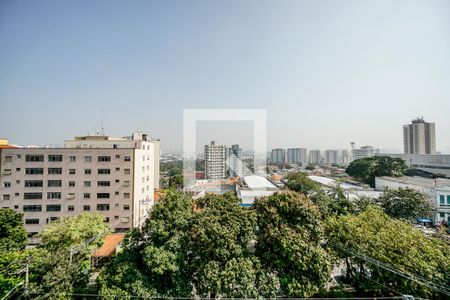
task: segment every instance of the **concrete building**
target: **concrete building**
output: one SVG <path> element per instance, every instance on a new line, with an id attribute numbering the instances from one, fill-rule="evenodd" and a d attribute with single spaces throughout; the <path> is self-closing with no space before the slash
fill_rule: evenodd
<path id="1" fill-rule="evenodd" d="M 307 163 L 308 161 L 307 153 L 307 149 L 305 148 L 290 148 L 288 149 L 287 150 L 287 162 L 290 163 L 300 164 L 303 165 Z"/>
<path id="2" fill-rule="evenodd" d="M 237 176 L 242 177 L 243 175 L 243 167 L 241 159 L 242 159 L 242 149 L 238 146 L 240 145 L 234 144 L 236 145 L 233 145 L 229 148 L 227 148 L 227 159 L 226 159 L 228 167 L 228 175 L 229 177 L 233 177 Z"/>
<path id="3" fill-rule="evenodd" d="M 403 132 L 404 154 L 435 154 L 436 152 L 435 127 L 435 123 L 429 123 L 424 121 L 423 117 L 411 120 L 411 124 L 407 124 L 403 126 Z"/>
<path id="4" fill-rule="evenodd" d="M 147 134 L 135 133 L 131 137 L 117 138 L 106 136 L 82 136 L 65 142 L 64 148 L 0 148 L 0 207 L 13 209 L 24 213 L 26 230 L 30 233 L 40 232 L 46 224 L 61 217 L 76 215 L 89 211 L 96 211 L 103 215 L 114 232 L 140 226 L 148 215 L 148 210 L 153 206 L 155 189 L 159 188 L 159 141 L 150 139 Z"/>
<path id="5" fill-rule="evenodd" d="M 310 150 L 309 153 L 309 163 L 317 165 L 321 163 L 321 159 L 322 159 L 321 155 L 321 151 L 319 150 Z"/>
<path id="6" fill-rule="evenodd" d="M 286 162 L 285 151 L 286 150 L 282 149 L 278 148 L 280 149 L 273 149 L 271 153 L 271 162 L 274 163 L 284 163 Z"/>
<path id="7" fill-rule="evenodd" d="M 433 223 L 436 224 L 443 222 L 450 222 L 450 179 L 434 179 L 419 177 L 411 177 L 407 176 L 401 177 L 390 177 L 384 176 L 384 177 L 376 177 L 375 188 L 381 191 L 387 188 L 393 189 L 404 188 L 410 188 L 426 194 L 430 197 L 430 201 L 434 203 L 436 210 L 433 214 Z"/>
<path id="8" fill-rule="evenodd" d="M 215 141 L 211 141 L 210 145 L 205 145 L 204 151 L 205 159 L 205 179 L 222 179 L 226 177 L 226 171 L 227 173 L 226 164 L 226 145 L 217 145 Z"/>
<path id="9" fill-rule="evenodd" d="M 267 179 L 261 176 L 252 175 L 250 176 L 244 176 L 236 187 L 237 194 L 241 201 L 243 206 L 251 206 L 257 198 L 263 197 L 267 197 L 275 193 L 280 190 L 276 186 Z"/>
<path id="10" fill-rule="evenodd" d="M 443 174 L 450 178 L 450 154 L 388 154 L 381 154 L 394 158 L 399 158 L 403 159 L 408 167 L 411 168 L 420 170 L 431 173 L 439 174 Z"/>
<path id="11" fill-rule="evenodd" d="M 324 151 L 324 162 L 327 164 L 332 165 L 330 164 L 335 164 L 339 162 L 339 151 L 335 150 L 328 150 Z"/>
<path id="12" fill-rule="evenodd" d="M 376 155 L 380 153 L 379 149 L 375 149 L 371 146 L 365 145 L 367 146 L 363 146 L 358 149 L 354 149 L 352 150 L 353 154 L 353 160 L 362 159 L 362 158 L 371 157 Z"/>

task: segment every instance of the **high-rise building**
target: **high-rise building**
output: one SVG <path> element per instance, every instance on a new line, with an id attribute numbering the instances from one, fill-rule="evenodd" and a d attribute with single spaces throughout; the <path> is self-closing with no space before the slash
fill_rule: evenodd
<path id="1" fill-rule="evenodd" d="M 411 124 L 407 124 L 403 126 L 403 131 L 404 153 L 407 154 L 435 154 L 436 152 L 435 127 L 435 123 L 429 123 L 424 121 L 423 117 L 411 120 Z"/>
<path id="2" fill-rule="evenodd" d="M 65 141 L 64 148 L 13 148 L 4 146 L 0 147 L 0 207 L 7 207 L 24 213 L 25 229 L 30 233 L 40 232 L 46 224 L 61 217 L 77 215 L 83 212 L 96 211 L 103 215 L 113 231 L 124 230 L 141 225 L 147 216 L 149 210 L 153 205 L 155 189 L 159 188 L 159 140 L 152 140 L 147 134 L 135 133 L 130 137 L 118 138 L 106 136 L 87 136 L 77 137 L 73 140 Z"/>
<path id="3" fill-rule="evenodd" d="M 233 177 L 237 176 L 242 177 L 243 175 L 243 167 L 241 159 L 242 157 L 242 149 L 238 146 L 240 145 L 234 144 L 236 145 L 233 145 L 229 148 L 227 148 L 227 153 L 228 173 L 229 177 Z"/>
<path id="4" fill-rule="evenodd" d="M 286 162 L 285 155 L 285 150 L 280 148 L 276 149 L 273 149 L 271 155 L 271 162 L 274 163 L 284 163 Z"/>
<path id="5" fill-rule="evenodd" d="M 321 151 L 319 150 L 310 150 L 309 153 L 309 162 L 310 164 L 314 164 L 316 165 L 321 163 Z"/>
<path id="6" fill-rule="evenodd" d="M 211 141 L 210 145 L 205 145 L 204 151 L 205 157 L 205 179 L 222 179 L 226 177 L 226 145 L 217 145 L 215 141 Z"/>
<path id="7" fill-rule="evenodd" d="M 324 153 L 324 162 L 327 164 L 334 164 L 338 163 L 339 157 L 339 151 L 335 150 L 325 150 Z"/>
<path id="8" fill-rule="evenodd" d="M 302 164 L 306 164 L 308 160 L 307 157 L 307 149 L 305 148 L 291 148 L 287 149 L 287 162 L 290 163 Z"/>
<path id="9" fill-rule="evenodd" d="M 360 147 L 360 149 L 354 149 L 352 150 L 353 154 L 353 160 L 362 159 L 362 158 L 371 157 L 376 155 L 380 153 L 379 149 L 375 149 L 371 146 L 367 146 L 369 145 Z"/>

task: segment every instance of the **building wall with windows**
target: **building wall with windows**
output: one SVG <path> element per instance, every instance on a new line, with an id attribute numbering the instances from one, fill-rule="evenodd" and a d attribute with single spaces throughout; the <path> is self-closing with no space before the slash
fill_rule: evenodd
<path id="1" fill-rule="evenodd" d="M 226 177 L 226 145 L 217 145 L 215 141 L 211 141 L 210 145 L 205 145 L 204 149 L 205 161 L 205 175 L 206 179 L 222 179 Z"/>
<path id="2" fill-rule="evenodd" d="M 155 166 L 159 164 L 159 152 L 157 160 L 155 152 L 159 150 L 159 141 L 132 140 L 132 138 L 118 139 L 101 136 L 79 137 L 72 141 L 66 141 L 65 148 L 28 148 L 2 149 L 0 157 L 1 162 L 0 185 L 0 207 L 8 207 L 25 214 L 25 229 L 29 232 L 40 232 L 46 224 L 61 217 L 75 215 L 87 211 L 100 213 L 113 230 L 121 230 L 141 225 L 153 203 L 155 183 L 159 181 L 159 176 L 155 176 Z M 79 143 L 81 140 L 85 145 Z"/>
<path id="3" fill-rule="evenodd" d="M 385 176 L 383 177 L 377 177 L 375 185 L 376 189 L 381 191 L 387 188 L 393 189 L 404 188 L 411 188 L 428 195 L 435 206 L 436 210 L 433 214 L 433 223 L 436 224 L 443 222 L 450 222 L 450 179 L 434 179 L 419 177 L 412 177 L 408 176 L 400 177 L 391 177 Z"/>
<path id="4" fill-rule="evenodd" d="M 285 149 L 280 149 L 281 148 L 277 149 L 272 149 L 271 154 L 271 162 L 274 163 L 285 163 L 286 161 L 286 153 Z"/>
<path id="5" fill-rule="evenodd" d="M 305 164 L 308 162 L 307 151 L 307 149 L 305 148 L 290 148 L 288 149 L 287 150 L 287 161 L 288 163 Z"/>

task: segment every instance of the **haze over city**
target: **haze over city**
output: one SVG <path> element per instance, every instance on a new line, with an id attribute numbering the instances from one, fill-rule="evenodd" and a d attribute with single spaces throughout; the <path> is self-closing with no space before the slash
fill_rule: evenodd
<path id="1" fill-rule="evenodd" d="M 426 1 L 275 1 L 235 1 L 79 1 L 73 2 L 51 1 L 1 1 L 0 6 L 0 135 L 19 145 L 63 144 L 63 140 L 100 130 L 102 105 L 105 132 L 114 136 L 126 135 L 131 130 L 147 131 L 153 136 L 161 139 L 161 148 L 166 151 L 182 150 L 182 112 L 186 108 L 267 108 L 268 147 L 347 148 L 352 140 L 359 146 L 367 144 L 383 149 L 402 151 L 402 126 L 419 115 L 436 124 L 437 152 L 450 153 L 450 120 L 449 116 L 450 83 L 450 1 Z M 231 130 L 222 129 L 224 135 L 215 137 L 226 142 L 237 135 Z"/>

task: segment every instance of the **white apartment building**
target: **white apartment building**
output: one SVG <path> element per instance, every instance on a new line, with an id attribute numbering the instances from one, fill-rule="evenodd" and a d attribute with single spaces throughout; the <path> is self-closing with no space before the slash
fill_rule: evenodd
<path id="1" fill-rule="evenodd" d="M 205 155 L 205 179 L 222 179 L 226 177 L 226 145 L 217 145 L 215 141 L 211 141 L 210 145 L 205 145 L 204 153 Z"/>
<path id="2" fill-rule="evenodd" d="M 64 148 L 10 148 L 0 147 L 0 207 L 13 209 L 24 214 L 26 232 L 33 233 L 40 232 L 46 224 L 61 217 L 77 215 L 83 212 L 96 211 L 103 215 L 113 231 L 125 230 L 142 224 L 154 202 L 154 191 L 159 188 L 159 140 L 151 140 L 147 134 L 135 133 L 130 137 L 118 138 L 106 136 L 82 136 L 65 142 Z"/>
<path id="3" fill-rule="evenodd" d="M 327 164 L 335 164 L 339 162 L 339 151 L 335 150 L 328 150 L 324 151 L 324 162 Z"/>
<path id="4" fill-rule="evenodd" d="M 242 158 L 242 149 L 238 146 L 240 145 L 234 144 L 236 145 L 233 145 L 229 148 L 227 148 L 227 156 L 226 161 L 228 165 L 228 175 L 229 177 L 233 177 L 237 176 L 242 177 L 244 172 L 243 173 L 244 170 L 243 165 L 241 160 Z"/>
<path id="5" fill-rule="evenodd" d="M 290 163 L 303 164 L 301 165 L 308 163 L 307 150 L 306 148 L 288 148 L 287 151 L 287 162 Z"/>
<path id="6" fill-rule="evenodd" d="M 412 177 L 408 176 L 400 177 L 391 177 L 385 176 L 383 177 L 376 177 L 375 189 L 381 191 L 387 188 L 393 189 L 404 188 L 410 188 L 429 195 L 430 201 L 434 203 L 436 211 L 433 215 L 433 223 L 436 224 L 443 222 L 443 221 L 450 222 L 450 179 L 434 179 L 419 177 Z"/>
<path id="7" fill-rule="evenodd" d="M 286 153 L 284 149 L 283 149 L 277 148 L 279 149 L 272 149 L 271 154 L 271 162 L 274 163 L 285 163 L 286 161 Z"/>
<path id="8" fill-rule="evenodd" d="M 312 164 L 320 164 L 321 162 L 321 151 L 319 150 L 310 150 L 309 153 L 309 163 Z"/>
<path id="9" fill-rule="evenodd" d="M 371 157 L 376 155 L 380 153 L 379 149 L 375 149 L 371 146 L 367 145 L 365 146 L 363 146 L 358 149 L 354 149 L 352 150 L 353 154 L 353 160 L 362 159 L 362 158 Z"/>

